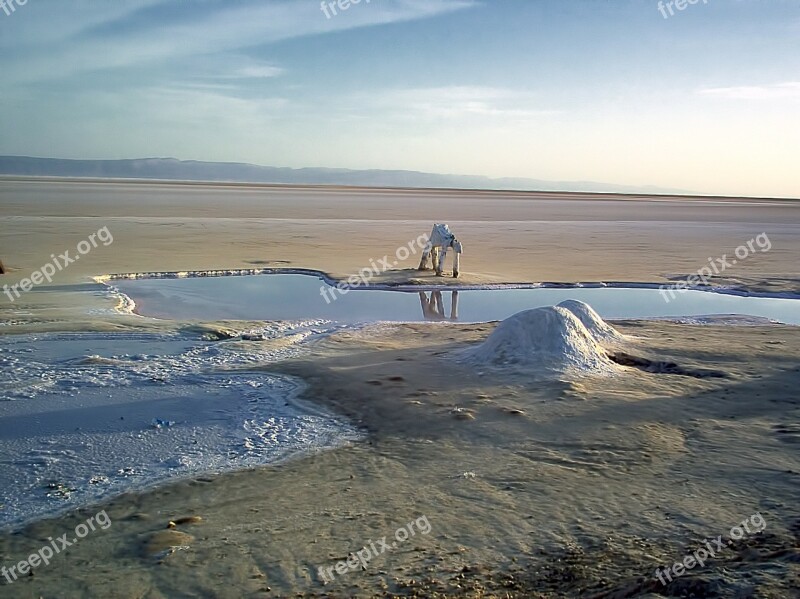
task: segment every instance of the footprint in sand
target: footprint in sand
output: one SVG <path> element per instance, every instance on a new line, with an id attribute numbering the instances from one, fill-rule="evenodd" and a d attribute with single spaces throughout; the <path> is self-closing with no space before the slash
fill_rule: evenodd
<path id="1" fill-rule="evenodd" d="M 522 416 L 526 414 L 523 410 L 515 408 L 503 408 L 502 411 L 510 415 L 517 416 Z"/>
<path id="2" fill-rule="evenodd" d="M 183 517 L 172 520 L 168 523 L 167 528 L 175 528 L 178 526 L 188 524 L 197 524 L 203 521 L 202 517 L 198 516 L 190 516 L 186 517 Z"/>
<path id="3" fill-rule="evenodd" d="M 183 532 L 171 529 L 167 529 L 152 533 L 146 538 L 143 544 L 143 552 L 146 557 L 157 557 L 162 558 L 172 553 L 179 548 L 188 547 L 194 540 L 193 536 Z"/>
<path id="4" fill-rule="evenodd" d="M 772 427 L 775 434 L 780 441 L 793 444 L 800 443 L 800 425 L 796 424 L 777 424 Z"/>
<path id="5" fill-rule="evenodd" d="M 475 415 L 474 411 L 466 408 L 456 407 L 452 409 L 451 408 L 450 412 L 456 419 L 461 420 L 475 420 Z"/>

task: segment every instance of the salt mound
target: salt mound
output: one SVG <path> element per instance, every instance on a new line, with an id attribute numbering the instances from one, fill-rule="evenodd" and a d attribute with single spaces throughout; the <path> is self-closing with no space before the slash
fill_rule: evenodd
<path id="1" fill-rule="evenodd" d="M 592 307 L 585 303 L 577 300 L 566 300 L 558 304 L 559 307 L 565 308 L 574 314 L 582 323 L 593 337 L 598 340 L 621 340 L 625 337 L 604 321 L 600 316 Z"/>
<path id="2" fill-rule="evenodd" d="M 515 314 L 500 323 L 484 342 L 475 347 L 465 350 L 462 354 L 463 360 L 477 364 L 501 367 L 529 367 L 542 371 L 559 372 L 576 371 L 601 374 L 614 372 L 615 368 L 596 339 L 573 312 L 564 307 L 557 306 L 532 309 Z"/>

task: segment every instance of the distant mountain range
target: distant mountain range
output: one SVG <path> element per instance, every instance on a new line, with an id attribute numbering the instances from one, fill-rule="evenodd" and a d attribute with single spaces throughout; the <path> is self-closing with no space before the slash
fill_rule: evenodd
<path id="1" fill-rule="evenodd" d="M 634 186 L 585 181 L 553 181 L 524 178 L 495 178 L 467 175 L 450 175 L 400 170 L 356 170 L 332 168 L 289 168 L 262 166 L 242 163 L 187 161 L 170 158 L 157 158 L 110 160 L 80 160 L 10 156 L 0 156 L 0 175 L 127 179 L 141 179 L 306 185 L 338 185 L 363 187 L 442 188 L 535 191 L 559 191 L 670 194 L 688 194 L 685 190 L 669 189 L 652 186 Z"/>

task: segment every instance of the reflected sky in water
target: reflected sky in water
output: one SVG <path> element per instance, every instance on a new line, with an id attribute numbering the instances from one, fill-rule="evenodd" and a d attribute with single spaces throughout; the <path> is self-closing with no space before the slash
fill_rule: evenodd
<path id="1" fill-rule="evenodd" d="M 694 316 L 728 314 L 764 317 L 792 324 L 800 324 L 800 300 L 745 297 L 698 291 L 679 292 L 668 303 L 658 289 L 585 288 L 565 289 L 504 289 L 421 292 L 357 289 L 343 294 L 313 276 L 290 274 L 275 275 L 124 280 L 114 282 L 114 286 L 135 300 L 139 314 L 167 319 L 212 320 L 236 319 L 247 320 L 278 320 L 325 319 L 346 323 L 380 321 L 454 320 L 465 322 L 501 320 L 522 310 L 557 304 L 566 299 L 575 299 L 589 303 L 604 319 Z"/>

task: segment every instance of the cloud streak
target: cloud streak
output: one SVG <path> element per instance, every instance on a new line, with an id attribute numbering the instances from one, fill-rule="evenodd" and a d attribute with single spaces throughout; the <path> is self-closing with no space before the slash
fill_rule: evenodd
<path id="1" fill-rule="evenodd" d="M 800 99 L 800 82 L 796 81 L 790 81 L 769 85 L 707 88 L 698 91 L 699 95 L 709 97 L 734 100 L 766 100 L 785 99 L 789 98 Z"/>
<path id="2" fill-rule="evenodd" d="M 76 39 L 97 28 L 124 21 L 136 13 L 165 4 L 170 0 L 128 0 L 117 2 L 69 2 L 62 0 L 38 0 L 28 2 L 20 13 L 14 15 L 16 19 L 0 21 L 0 49 L 23 49 L 28 50 Z"/>
<path id="3" fill-rule="evenodd" d="M 41 11 L 25 16 L 32 22 L 24 24 L 28 30 L 39 32 L 40 44 L 34 48 L 30 42 L 22 60 L 6 57 L 4 68 L 6 82 L 26 83 L 61 79 L 87 72 L 158 64 L 193 57 L 236 51 L 305 36 L 319 35 L 352 29 L 432 17 L 473 6 L 474 2 L 467 0 L 400 0 L 370 5 L 367 10 L 354 11 L 334 19 L 326 19 L 315 2 L 299 2 L 295 0 L 275 0 L 267 3 L 251 2 L 203 4 L 205 10 L 202 15 L 183 14 L 183 19 L 162 23 L 153 18 L 137 26 L 90 30 L 87 26 L 78 27 L 76 16 L 66 15 L 68 35 L 48 36 L 41 32 L 53 27 L 52 15 Z M 108 24 L 123 20 L 133 12 L 158 6 L 158 0 L 134 0 L 126 10 L 109 11 L 101 17 L 96 17 L 94 23 Z M 181 10 L 186 11 L 192 7 L 190 3 L 181 3 Z"/>
<path id="4" fill-rule="evenodd" d="M 536 108 L 535 94 L 497 87 L 460 85 L 449 86 L 382 90 L 369 95 L 363 94 L 353 99 L 349 104 L 356 106 L 372 106 L 401 119 L 447 120 L 471 119 L 473 122 L 492 119 L 513 119 L 517 122 L 557 113 L 559 111 Z"/>

